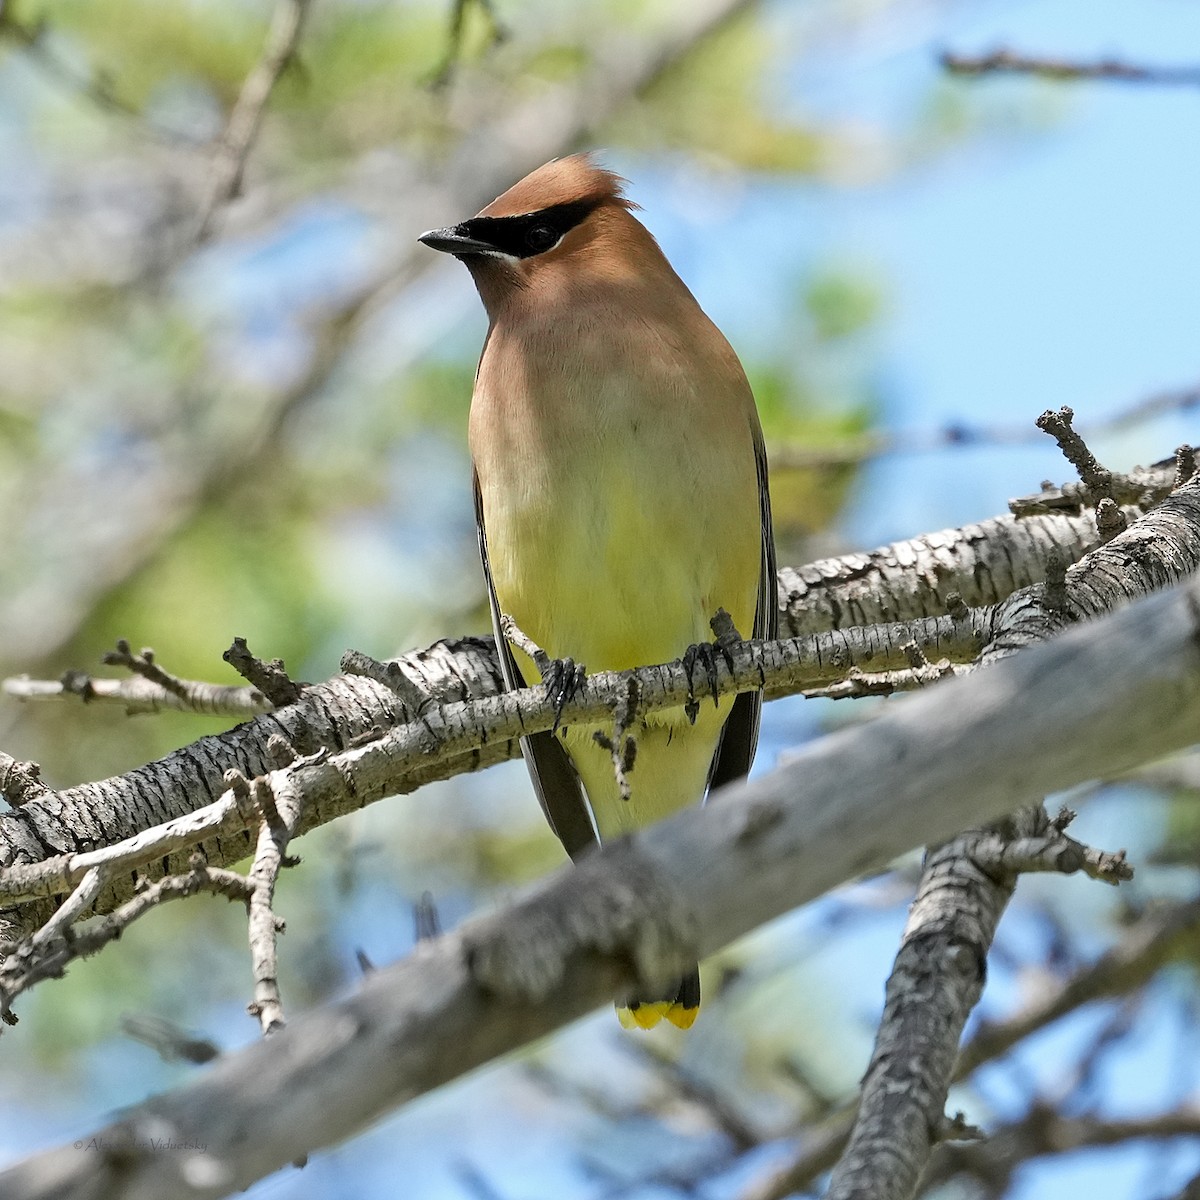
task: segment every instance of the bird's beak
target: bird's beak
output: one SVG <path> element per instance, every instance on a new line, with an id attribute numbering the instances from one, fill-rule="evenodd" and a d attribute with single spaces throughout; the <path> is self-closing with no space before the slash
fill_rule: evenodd
<path id="1" fill-rule="evenodd" d="M 435 250 L 458 256 L 473 254 L 495 253 L 495 247 L 468 235 L 461 226 L 432 230 L 421 235 L 417 240 Z"/>

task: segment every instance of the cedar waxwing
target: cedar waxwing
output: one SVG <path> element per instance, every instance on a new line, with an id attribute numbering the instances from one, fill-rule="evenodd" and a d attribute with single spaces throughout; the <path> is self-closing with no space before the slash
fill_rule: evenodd
<path id="1" fill-rule="evenodd" d="M 765 451 L 752 393 L 736 354 L 681 281 L 622 193 L 623 180 L 577 154 L 535 170 L 468 221 L 422 235 L 421 242 L 464 261 L 491 319 L 476 377 L 469 423 L 479 540 L 504 678 L 510 689 L 541 681 L 531 657 L 506 641 L 499 625 L 502 613 L 551 658 L 616 671 L 674 660 L 710 642 L 710 619 L 723 607 L 744 636 L 775 637 L 778 617 Z M 632 730 L 637 749 L 623 796 L 611 752 L 595 736 L 612 733 L 595 727 L 561 728 L 522 739 L 523 752 L 547 819 L 572 857 L 702 800 L 707 790 L 747 773 L 756 747 L 762 695 L 748 692 L 688 713 L 682 708 L 647 714 Z M 658 994 L 632 996 L 618 1010 L 623 1025 L 649 1028 L 664 1017 L 684 1029 L 693 1023 L 701 1000 L 697 969 Z"/>

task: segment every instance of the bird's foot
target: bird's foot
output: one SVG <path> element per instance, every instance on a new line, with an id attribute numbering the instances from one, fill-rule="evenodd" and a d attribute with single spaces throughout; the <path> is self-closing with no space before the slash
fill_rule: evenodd
<path id="1" fill-rule="evenodd" d="M 555 708 L 555 720 L 552 732 L 558 729 L 564 706 L 578 693 L 586 678 L 586 668 L 570 658 L 552 659 L 546 651 L 523 632 L 510 615 L 500 614 L 501 633 L 513 646 L 527 654 L 534 664 Z"/>
<path id="2" fill-rule="evenodd" d="M 684 710 L 689 722 L 694 724 L 700 705 L 696 697 L 695 674 L 698 668 L 702 670 L 715 706 L 719 705 L 720 694 L 718 690 L 718 659 L 723 660 L 730 671 L 734 668 L 733 650 L 742 640 L 728 613 L 721 607 L 709 623 L 715 635 L 715 642 L 692 644 L 684 653 L 681 660 L 688 677 L 689 691 Z"/>
<path id="3" fill-rule="evenodd" d="M 555 715 L 553 730 L 558 730 L 565 705 L 578 694 L 586 679 L 586 667 L 569 658 L 549 659 L 539 665 L 543 683 L 547 688 L 549 697 L 554 707 Z"/>

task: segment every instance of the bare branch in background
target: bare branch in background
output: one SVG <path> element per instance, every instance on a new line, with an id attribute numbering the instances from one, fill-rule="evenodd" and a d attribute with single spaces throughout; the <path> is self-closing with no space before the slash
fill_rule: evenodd
<path id="1" fill-rule="evenodd" d="M 959 1053 L 951 1078 L 956 1084 L 967 1080 L 977 1069 L 1004 1056 L 1026 1038 L 1088 1004 L 1134 993 L 1145 985 L 1161 967 L 1183 951 L 1200 930 L 1200 897 L 1189 901 L 1148 911 L 1124 931 L 1119 942 L 1094 962 L 1059 982 L 1042 978 L 1039 991 L 1003 1021 L 984 1021 Z M 793 1158 L 757 1179 L 739 1194 L 739 1200 L 777 1200 L 809 1186 L 836 1163 L 850 1134 L 858 1102 L 853 1103 L 803 1135 Z"/>
<path id="2" fill-rule="evenodd" d="M 215 219 L 221 207 L 240 194 L 245 167 L 262 122 L 268 101 L 279 79 L 295 57 L 311 0 L 276 0 L 270 27 L 261 57 L 246 78 L 219 142 L 209 174 L 209 187 L 195 236 L 195 243 L 203 243 L 211 235 Z"/>
<path id="3" fill-rule="evenodd" d="M 941 1160 L 930 1172 L 927 1182 L 931 1186 L 958 1175 L 985 1179 L 992 1188 L 1002 1188 L 1024 1164 L 1039 1156 L 1068 1154 L 1089 1147 L 1108 1147 L 1139 1140 L 1166 1141 L 1177 1139 L 1193 1141 L 1200 1133 L 1200 1105 L 1186 1103 L 1177 1108 L 1144 1116 L 1110 1119 L 1097 1115 L 1065 1116 L 1050 1105 L 1036 1103 L 1019 1120 L 999 1126 L 986 1141 L 974 1146 L 946 1146 Z"/>
<path id="4" fill-rule="evenodd" d="M 168 1019 L 152 1014 L 135 1013 L 123 1016 L 120 1023 L 122 1031 L 128 1036 L 153 1048 L 165 1062 L 184 1061 L 198 1064 L 211 1061 L 219 1055 L 219 1048 L 210 1040 L 189 1032 Z"/>
<path id="5" fill-rule="evenodd" d="M 68 56 L 60 54 L 52 45 L 53 27 L 44 16 L 33 22 L 23 22 L 10 11 L 11 5 L 0 0 L 0 42 L 7 40 L 20 48 L 44 73 L 71 93 L 84 99 L 104 113 L 136 122 L 138 127 L 158 138 L 173 144 L 195 143 L 179 131 L 168 129 L 146 118 L 145 114 L 120 96 L 104 71 L 80 69 Z"/>
<path id="6" fill-rule="evenodd" d="M 491 45 L 496 45 L 509 37 L 509 31 L 497 14 L 494 0 L 452 0 L 449 27 L 447 48 L 442 63 L 434 72 L 430 80 L 430 86 L 435 89 L 443 88 L 449 84 L 453 77 L 461 55 L 466 11 L 472 5 L 476 6 L 489 24 Z"/>
<path id="7" fill-rule="evenodd" d="M 806 448 L 784 443 L 770 446 L 770 459 L 773 470 L 804 470 L 853 466 L 883 457 L 960 449 L 1037 444 L 1041 440 L 1037 431 L 1024 421 L 1010 425 L 976 425 L 964 421 L 950 423 L 939 429 L 906 431 L 876 431 L 850 441 L 826 448 Z M 1200 406 L 1200 385 L 1155 392 L 1098 421 L 1087 423 L 1085 432 L 1091 437 L 1122 432 L 1171 413 L 1188 413 Z"/>
<path id="8" fill-rule="evenodd" d="M 1099 80 L 1129 83 L 1174 86 L 1200 86 L 1200 66 L 1146 66 L 1109 58 L 1090 62 L 1025 54 L 1004 49 L 998 49 L 986 54 L 973 56 L 947 51 L 940 56 L 941 66 L 951 74 L 974 76 L 994 74 L 1021 74 L 1056 80 Z"/>

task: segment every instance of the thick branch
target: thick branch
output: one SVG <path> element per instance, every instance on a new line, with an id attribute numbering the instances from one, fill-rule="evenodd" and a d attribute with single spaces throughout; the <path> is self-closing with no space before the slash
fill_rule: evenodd
<path id="1" fill-rule="evenodd" d="M 779 571 L 781 630 L 794 636 L 824 630 L 910 620 L 946 612 L 949 594 L 958 593 L 969 607 L 997 604 L 1016 590 L 1043 582 L 1047 560 L 1052 552 L 1071 564 L 1100 544 L 1093 513 L 1077 511 L 1046 513 L 1022 518 L 1004 516 L 887 545 L 868 553 L 850 554 Z"/>
<path id="2" fill-rule="evenodd" d="M 986 972 L 986 955 L 1021 871 L 1050 869 L 1069 873 L 1086 868 L 1089 850 L 1066 837 L 1038 803 L 1005 822 L 1005 830 L 972 829 L 930 851 L 888 985 L 886 1004 L 849 1144 L 834 1173 L 826 1200 L 898 1200 L 912 1195 L 932 1149 L 945 1135 L 944 1104 L 961 1032 L 982 991 Z M 1112 879 L 1132 875 L 1121 856 L 1105 856 Z"/>
<path id="3" fill-rule="evenodd" d="M 341 677 L 307 689 L 299 702 L 115 779 L 86 785 L 26 803 L 20 813 L 0 815 L 0 895 L 55 895 L 74 885 L 94 846 L 110 846 L 135 837 L 147 838 L 136 861 L 149 876 L 187 870 L 188 850 L 201 837 L 208 862 L 221 867 L 240 860 L 252 850 L 246 826 L 233 806 L 196 824 L 190 818 L 198 799 L 223 795 L 223 773 L 232 768 L 254 778 L 270 766 L 265 743 L 280 733 L 300 755 L 325 747 L 337 752 L 408 719 L 394 691 L 363 677 Z M 720 675 L 726 689 L 767 683 L 768 696 L 823 686 L 844 676 L 851 664 L 882 671 L 909 662 L 904 646 L 912 640 L 931 658 L 970 659 L 982 644 L 1004 654 L 1061 626 L 1049 621 L 1035 594 L 1029 592 L 1022 602 L 1008 601 L 1002 632 L 994 627 L 996 613 L 956 608 L 953 616 L 860 632 L 834 632 L 780 646 L 777 654 L 742 659 L 744 670 L 757 672 L 757 682 Z M 389 752 L 413 755 L 406 763 L 394 764 L 386 779 L 389 790 L 330 792 L 306 809 L 305 828 L 312 828 L 378 798 L 516 755 L 515 735 L 533 730 L 549 711 L 480 709 L 473 737 L 460 730 L 452 742 L 380 742 Z M 1180 577 L 1200 555 L 1200 513 L 1196 513 L 1197 482 L 1188 482 L 1128 533 L 1095 553 L 1114 592 L 1097 589 L 1087 605 L 1092 612 Z M 399 660 L 405 675 L 437 705 L 496 695 L 502 686 L 489 638 L 441 644 Z M 902 578 L 905 562 L 918 584 L 909 590 L 929 601 L 927 582 L 932 571 L 941 585 L 978 579 L 980 558 L 974 550 L 957 557 L 940 552 L 949 534 L 923 539 L 927 550 L 918 553 L 915 541 L 884 548 L 870 558 L 889 558 L 888 574 Z M 822 612 L 830 593 L 824 582 L 838 575 L 850 586 L 869 592 L 860 554 L 800 571 L 816 580 L 808 598 L 789 596 L 789 612 Z M 44 905 L 4 914 L 9 940 L 28 934 L 46 920 L 51 909 Z M 1037 519 L 1036 527 L 1065 537 L 1087 519 L 1054 514 Z M 100 911 L 108 911 L 130 895 L 127 876 L 115 876 L 98 901 Z M 649 671 L 642 690 L 645 697 L 663 696 L 661 672 Z M 981 525 L 962 530 L 956 541 L 968 546 L 987 537 Z M 1131 570 L 1125 550 L 1132 543 L 1148 567 Z M 599 701 L 600 691 L 591 691 L 588 702 L 616 704 L 618 693 Z M 1014 526 L 1012 519 L 1000 518 L 988 525 Z M 470 723 L 460 709 L 455 719 Z"/>
<path id="4" fill-rule="evenodd" d="M 1040 804 L 1007 820 L 999 831 L 973 830 L 930 852 L 906 935 L 888 985 L 888 998 L 849 1147 L 833 1175 L 829 1200 L 908 1200 L 933 1147 L 945 1127 L 944 1105 L 959 1036 L 983 986 L 984 967 L 998 921 L 1015 887 L 1014 865 L 1028 854 L 1030 840 L 1061 832 L 1069 816 L 1051 824 Z M 1047 565 L 1047 585 L 1016 593 L 1000 607 L 995 636 L 980 658 L 983 664 L 997 663 L 1022 648 L 1051 637 L 1070 624 L 1121 604 L 1130 596 L 1188 577 L 1200 567 L 1195 523 L 1200 514 L 1200 490 L 1187 483 L 1135 527 L 1117 535 L 1066 571 L 1056 555 Z M 1087 479 L 1090 491 L 1110 487 L 1112 480 L 1070 428 L 1070 410 L 1046 418 L 1066 453 Z M 1004 855 L 985 866 L 980 862 L 980 842 L 999 833 L 1007 844 Z M 1129 871 L 1121 855 L 1103 864 L 1113 881 Z M 944 912 L 921 899 L 943 893 L 952 897 Z M 1079 870 L 1085 861 L 1055 852 L 1050 859 Z M 1152 553 L 1145 550 L 1147 539 L 1155 543 Z M 1175 527 L 1175 515 L 1188 516 Z"/>
<path id="5" fill-rule="evenodd" d="M 98 1135 L 115 1153 L 83 1156 L 69 1147 L 36 1155 L 0 1177 L 6 1195 L 18 1200 L 36 1195 L 51 1178 L 63 1198 L 103 1193 L 115 1200 L 160 1196 L 215 1197 L 241 1187 L 314 1148 L 341 1140 L 400 1103 L 538 1036 L 689 957 L 709 954 L 750 929 L 917 844 L 934 842 L 1054 791 L 1191 743 L 1200 717 L 1200 587 L 1192 583 L 1149 599 L 988 670 L 898 702 L 870 725 L 827 736 L 776 773 L 719 794 L 714 804 L 674 817 L 553 876 L 518 904 L 419 948 L 408 961 L 372 974 L 355 996 L 297 1021 L 270 1040 L 224 1060 L 190 1085 L 141 1105 Z M 204 1151 L 155 1155 L 149 1137 L 205 1145 Z"/>
<path id="6" fill-rule="evenodd" d="M 693 676 L 680 660 L 631 672 L 605 672 L 586 677 L 566 704 L 560 704 L 544 685 L 499 695 L 493 678 L 482 683 L 493 694 L 428 707 L 418 714 L 394 705 L 390 730 L 372 729 L 373 738 L 331 759 L 315 757 L 270 775 L 270 789 L 294 784 L 303 788 L 304 815 L 302 832 L 389 795 L 410 790 L 438 774 L 447 775 L 469 768 L 480 747 L 514 745 L 520 736 L 549 729 L 557 723 L 608 724 L 626 697 L 630 678 L 638 679 L 640 713 L 683 707 L 695 698 Z M 201 842 L 215 845 L 220 854 L 228 843 L 238 850 L 244 833 L 258 825 L 258 810 L 243 803 L 234 786 L 207 806 L 100 848 L 12 866 L 0 873 L 0 903 L 10 905 L 58 894 L 72 887 L 93 867 L 103 867 L 115 884 L 120 875 L 138 867 L 148 868 Z M 842 634 L 782 641 L 738 643 L 716 666 L 716 695 L 760 689 L 768 679 L 775 694 L 787 694 L 845 669 L 837 651 Z M 40 819 L 54 803 L 33 798 L 8 819 Z M 953 635 L 954 618 L 944 618 L 949 633 Z M 287 709 L 261 721 L 279 720 Z M 380 687 L 354 675 L 365 686 Z"/>
<path id="7" fill-rule="evenodd" d="M 1193 939 L 1200 928 L 1200 898 L 1167 909 L 1148 912 L 1122 934 L 1121 941 L 1094 962 L 1063 981 L 1048 985 L 1044 993 L 1003 1021 L 982 1023 L 969 1043 L 961 1049 L 951 1078 L 960 1083 L 981 1066 L 998 1059 L 1027 1037 L 1090 1002 L 1134 993 Z M 838 1111 L 814 1130 L 807 1131 L 796 1156 L 755 1180 L 740 1196 L 740 1200 L 777 1200 L 810 1186 L 814 1180 L 834 1166 L 848 1141 L 858 1106 L 856 1102 Z"/>
<path id="8" fill-rule="evenodd" d="M 357 674 L 307 688 L 299 701 L 224 734 L 205 738 L 165 758 L 120 777 L 30 798 L 19 812 L 0 816 L 0 904 L 11 904 L 18 895 L 51 897 L 73 884 L 88 864 L 119 861 L 126 874 L 114 873 L 100 898 L 99 911 L 108 911 L 130 895 L 127 869 L 138 867 L 150 877 L 186 869 L 187 851 L 201 840 L 207 861 L 225 867 L 249 854 L 251 823 L 225 793 L 224 774 L 232 769 L 252 778 L 271 766 L 266 743 L 280 733 L 298 752 L 336 751 L 382 734 L 413 716 L 392 687 Z M 531 694 L 478 709 L 457 709 L 449 726 L 437 705 L 498 696 L 502 686 L 490 638 L 440 644 L 398 660 L 410 699 L 420 696 L 432 711 L 412 736 L 389 743 L 388 753 L 408 756 L 392 763 L 386 790 L 328 792 L 306 810 L 305 830 L 388 795 L 408 792 L 434 779 L 484 767 L 518 754 L 516 737 L 539 728 L 554 708 L 531 709 Z M 740 671 L 719 677 L 723 691 L 766 687 L 769 697 L 822 688 L 855 667 L 878 670 L 906 661 L 904 646 L 915 640 L 924 651 L 965 661 L 976 656 L 990 632 L 988 612 L 964 614 L 865 630 L 832 632 L 779 644 L 773 651 L 739 653 Z M 565 710 L 574 719 L 608 717 L 626 685 L 606 676 L 594 676 L 578 703 Z M 650 667 L 644 671 L 644 708 L 684 703 L 689 685 L 686 673 Z M 47 919 L 44 907 L 20 914 L 8 912 L 5 936 L 13 940 Z M 196 801 L 223 796 L 223 803 L 202 814 Z M 454 734 L 448 739 L 431 732 L 433 724 Z"/>

